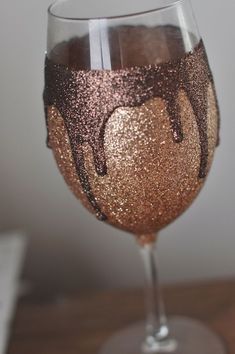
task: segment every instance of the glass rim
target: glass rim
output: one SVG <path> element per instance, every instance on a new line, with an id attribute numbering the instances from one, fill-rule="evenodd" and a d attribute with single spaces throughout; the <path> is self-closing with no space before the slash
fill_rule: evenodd
<path id="1" fill-rule="evenodd" d="M 47 12 L 48 10 L 48 15 L 49 15 L 59 20 L 70 21 L 79 21 L 83 22 L 91 20 L 116 20 L 124 18 L 129 18 L 136 17 L 144 15 L 162 11 L 172 8 L 184 2 L 186 0 L 170 0 L 170 3 L 166 5 L 161 5 L 155 8 L 149 10 L 133 12 L 134 13 L 128 13 L 123 15 L 105 16 L 83 17 L 78 17 L 62 16 L 57 14 L 53 12 L 53 8 L 57 5 L 64 2 L 66 0 L 57 0 L 52 3 L 49 6 Z"/>

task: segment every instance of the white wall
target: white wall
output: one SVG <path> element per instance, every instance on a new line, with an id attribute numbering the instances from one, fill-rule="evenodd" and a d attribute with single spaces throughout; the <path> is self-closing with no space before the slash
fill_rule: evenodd
<path id="1" fill-rule="evenodd" d="M 51 153 L 45 146 L 45 127 L 41 97 L 43 85 L 43 65 L 46 40 L 46 10 L 50 0 L 23 0 L 19 1 L 3 0 L 0 13 L 0 172 L 0 230 L 25 229 L 31 235 L 25 271 L 27 277 L 42 285 L 52 283 L 56 286 L 97 286 L 101 287 L 114 286 L 132 286 L 140 285 L 142 281 L 142 269 L 135 244 L 130 236 L 97 221 L 84 209 L 68 190 L 57 169 Z M 234 0 L 207 0 L 193 0 L 193 4 L 215 76 L 222 115 L 221 145 L 216 154 L 216 158 L 206 186 L 200 196 L 189 210 L 178 220 L 162 232 L 159 243 L 159 249 L 162 277 L 165 282 L 199 278 L 206 278 L 235 275 L 235 260 L 234 213 L 235 193 L 234 189 L 235 173 L 234 161 L 235 141 L 235 119 L 234 94 L 235 72 L 234 60 L 235 56 L 235 37 L 234 22 L 235 4 Z"/>

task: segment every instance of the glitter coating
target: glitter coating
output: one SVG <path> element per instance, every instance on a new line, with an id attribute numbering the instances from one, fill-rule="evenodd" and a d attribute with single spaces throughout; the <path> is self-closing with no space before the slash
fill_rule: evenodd
<path id="1" fill-rule="evenodd" d="M 172 140 L 176 143 L 182 143 L 185 133 L 182 131 L 186 128 L 182 125 L 182 114 L 178 100 L 179 95 L 182 90 L 187 96 L 193 110 L 199 136 L 200 155 L 199 157 L 198 178 L 205 178 L 208 165 L 208 138 L 207 115 L 208 102 L 207 95 L 209 84 L 213 85 L 212 77 L 210 72 L 202 40 L 193 52 L 188 53 L 178 60 L 170 61 L 165 63 L 112 71 L 103 70 L 81 71 L 71 70 L 64 65 L 56 64 L 47 58 L 45 67 L 46 85 L 44 95 L 46 111 L 48 107 L 55 107 L 63 118 L 68 136 L 74 163 L 81 186 L 96 214 L 99 219 L 106 220 L 107 216 L 103 211 L 91 184 L 90 171 L 86 167 L 85 152 L 89 144 L 93 156 L 92 160 L 99 180 L 110 174 L 111 170 L 107 166 L 108 157 L 104 147 L 105 135 L 107 135 L 107 126 L 111 117 L 117 110 L 124 109 L 123 120 L 118 123 L 124 125 L 124 120 L 128 120 L 125 107 L 139 107 L 155 98 L 161 98 L 165 103 L 164 108 L 167 112 Z M 113 129 L 112 134 L 112 145 L 119 142 L 116 138 Z M 138 131 L 138 125 L 132 127 L 132 136 Z M 157 155 L 155 150 L 153 157 L 156 161 Z M 147 123 L 141 129 L 146 129 Z M 163 146 L 167 141 L 162 141 Z M 49 144 L 53 147 L 50 139 Z M 140 136 L 136 135 L 139 141 Z M 156 135 L 160 133 L 156 130 Z M 116 167 L 111 165 L 111 169 Z M 145 137 L 145 146 L 147 137 Z"/>
<path id="2" fill-rule="evenodd" d="M 85 143 L 83 147 L 84 151 L 85 168 L 88 174 L 91 188 L 101 209 L 107 217 L 109 223 L 119 228 L 139 235 L 158 231 L 176 218 L 188 207 L 198 194 L 205 180 L 198 178 L 198 173 L 201 155 L 199 134 L 194 112 L 187 96 L 181 89 L 177 97 L 181 116 L 181 122 L 184 129 L 184 140 L 178 145 L 173 141 L 171 128 L 165 101 L 159 98 L 149 100 L 139 107 L 129 108 L 119 107 L 111 116 L 106 125 L 104 144 L 108 174 L 102 177 L 98 176 L 94 166 L 93 152 L 89 144 Z M 94 213 L 94 209 L 88 200 L 79 180 L 71 149 L 69 138 L 65 125 L 64 120 L 56 107 L 52 106 L 48 110 L 48 125 L 50 141 L 58 166 L 66 181 L 74 193 L 82 202 L 84 206 Z M 211 164 L 217 140 L 218 116 L 213 86 L 210 84 L 208 88 L 208 118 L 207 122 L 208 140 L 208 156 L 207 173 Z"/>

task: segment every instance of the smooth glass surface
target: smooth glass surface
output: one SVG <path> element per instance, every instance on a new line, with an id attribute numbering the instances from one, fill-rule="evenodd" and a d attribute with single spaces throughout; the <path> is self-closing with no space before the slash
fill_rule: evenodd
<path id="1" fill-rule="evenodd" d="M 143 344 L 144 339 L 143 335 L 145 327 L 145 323 L 139 323 L 121 331 L 112 337 L 104 346 L 98 354 L 162 354 L 170 353 L 179 354 L 224 354 L 226 353 L 224 344 L 216 334 L 203 324 L 195 320 L 186 318 L 174 317 L 169 319 L 169 326 L 172 338 L 174 338 L 175 342 L 171 340 L 158 343 L 152 349 L 146 348 Z"/>
<path id="2" fill-rule="evenodd" d="M 82 37 L 86 38 L 81 44 L 81 53 L 85 53 L 90 59 L 85 68 L 96 69 L 113 69 L 113 51 L 117 48 L 121 48 L 117 54 L 115 51 L 115 63 L 118 59 L 121 67 L 139 65 L 137 53 L 133 53 L 132 58 L 130 63 L 123 60 L 122 55 L 127 57 L 127 53 L 121 49 L 125 47 L 125 37 L 119 34 L 118 28 L 142 26 L 152 29 L 158 26 L 173 26 L 179 29 L 178 35 L 183 44 L 185 53 L 193 50 L 200 39 L 199 33 L 193 14 L 192 10 L 187 0 L 173 1 L 168 1 L 168 6 L 161 10 L 164 2 L 160 1 L 160 8 L 157 8 L 158 0 L 155 4 L 155 10 L 144 13 L 138 13 L 139 7 L 135 7 L 134 3 L 130 8 L 134 14 L 129 16 L 110 18 L 105 18 L 106 12 L 99 3 L 101 18 L 80 19 L 78 14 L 82 14 L 85 7 L 88 12 L 94 7 L 85 6 L 81 6 L 81 2 L 71 1 L 58 1 L 49 8 L 48 25 L 48 33 L 47 52 L 49 57 L 59 43 L 70 40 L 75 37 Z M 145 60 L 141 61 L 141 65 L 146 65 L 154 62 L 153 52 L 155 48 L 155 57 L 159 49 L 159 44 L 157 43 L 146 41 L 146 35 L 140 34 L 137 39 L 138 45 L 145 53 Z M 166 48 L 171 46 L 162 32 L 161 39 Z M 145 10 L 150 9 L 143 1 Z M 115 31 L 116 36 L 110 34 Z M 70 18 L 71 14 L 74 17 Z"/>
<path id="3" fill-rule="evenodd" d="M 184 2 L 184 0 L 149 0 L 133 2 L 119 1 L 118 10 L 113 6 L 113 2 L 109 0 L 102 0 L 95 2 L 92 0 L 87 0 L 85 5 L 78 1 L 74 0 L 59 0 L 52 4 L 49 9 L 49 13 L 54 16 L 69 20 L 73 19 L 74 20 L 81 20 L 103 18 L 107 18 L 128 17 L 139 14 L 142 14 L 150 11 L 168 9 L 166 8 L 176 6 L 180 3 Z"/>

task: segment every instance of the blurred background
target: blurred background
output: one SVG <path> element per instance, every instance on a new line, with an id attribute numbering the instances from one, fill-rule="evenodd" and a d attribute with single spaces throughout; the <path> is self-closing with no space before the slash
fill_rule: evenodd
<path id="1" fill-rule="evenodd" d="M 1 44 L 0 69 L 0 232 L 9 232 L 13 230 L 23 230 L 29 235 L 29 243 L 24 270 L 24 277 L 41 289 L 52 287 L 61 291 L 82 288 L 136 287 L 142 284 L 142 266 L 134 239 L 127 234 L 95 220 L 80 204 L 70 192 L 58 171 L 51 152 L 45 147 L 46 132 L 42 101 L 44 56 L 46 45 L 47 10 L 50 0 L 31 1 L 33 0 L 9 1 L 4 0 L 1 5 L 0 18 L 0 40 Z M 215 78 L 222 116 L 221 145 L 217 150 L 213 167 L 203 191 L 188 211 L 174 223 L 161 232 L 158 247 L 162 281 L 165 283 L 219 277 L 230 277 L 235 275 L 235 259 L 234 214 L 235 192 L 234 186 L 235 174 L 234 158 L 235 144 L 235 117 L 234 94 L 235 72 L 234 60 L 235 54 L 235 35 L 234 24 L 235 2 L 231 0 L 226 0 L 226 4 L 219 0 L 208 1 L 200 0 L 192 0 L 200 30 L 205 42 L 210 62 Z M 118 8 L 119 2 L 109 0 L 109 4 Z"/>

